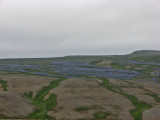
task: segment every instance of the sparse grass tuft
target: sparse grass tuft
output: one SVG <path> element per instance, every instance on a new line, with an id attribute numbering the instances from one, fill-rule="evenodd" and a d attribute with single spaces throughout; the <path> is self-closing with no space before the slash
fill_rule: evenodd
<path id="1" fill-rule="evenodd" d="M 87 111 L 91 108 L 87 107 L 78 107 L 73 110 L 78 111 L 80 112 L 81 111 Z"/>
<path id="2" fill-rule="evenodd" d="M 104 112 L 99 111 L 101 112 L 96 112 L 94 116 L 97 118 L 105 118 L 110 115 L 112 114 Z"/>
<path id="3" fill-rule="evenodd" d="M 1 80 L 0 81 L 1 85 L 2 84 L 3 91 L 7 91 L 7 81 Z"/>
<path id="4" fill-rule="evenodd" d="M 127 68 L 123 65 L 119 65 L 121 64 L 117 62 L 113 62 L 112 61 L 111 66 L 116 69 L 120 69 L 125 70 Z"/>
<path id="5" fill-rule="evenodd" d="M 33 92 L 30 91 L 29 93 L 24 93 L 25 96 L 32 98 Z"/>

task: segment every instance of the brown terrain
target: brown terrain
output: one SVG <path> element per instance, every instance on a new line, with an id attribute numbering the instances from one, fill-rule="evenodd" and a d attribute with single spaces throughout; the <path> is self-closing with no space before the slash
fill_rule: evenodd
<path id="1" fill-rule="evenodd" d="M 2 79 L 6 81 L 7 81 L 7 85 L 8 85 L 7 87 L 8 91 L 14 91 L 22 93 L 27 93 L 31 91 L 33 92 L 33 95 L 35 95 L 37 91 L 38 91 L 44 86 L 45 86 L 49 85 L 50 82 L 54 80 L 56 80 L 56 78 L 38 76 L 34 76 L 18 75 L 13 75 L 11 76 L 0 76 L 0 79 Z"/>
<path id="2" fill-rule="evenodd" d="M 148 104 L 152 105 L 152 108 L 143 112 L 143 120 L 157 120 L 157 118 L 160 118 L 160 104 L 159 102 L 155 102 L 157 101 L 152 97 L 148 95 L 147 94 L 151 92 L 154 93 L 156 93 L 160 98 L 160 84 L 158 84 L 154 82 L 143 82 L 137 81 L 139 82 L 133 81 L 125 81 L 113 79 L 109 79 L 110 83 L 115 87 L 115 89 L 119 88 L 124 92 L 131 95 L 135 96 L 139 101 L 148 103 Z"/>
<path id="3" fill-rule="evenodd" d="M 35 108 L 32 104 L 31 101 L 24 97 L 23 94 L 32 91 L 34 96 L 38 90 L 40 90 L 43 86 L 47 86 L 52 81 L 57 79 L 55 78 L 45 77 L 39 76 L 35 76 L 17 75 L 10 75 L 6 76 L 1 74 L 0 79 L 7 81 L 7 91 L 3 91 L 1 84 L 0 85 L 0 91 L 1 89 L 0 96 L 0 116 L 5 116 L 15 118 L 24 118 L 28 116 L 29 114 L 33 112 Z"/>
<path id="4" fill-rule="evenodd" d="M 24 97 L 20 93 L 16 92 L 7 91 L 7 92 L 5 91 L 1 91 L 0 94 L 0 115 L 3 116 L 18 118 L 22 118 L 27 117 L 29 113 L 32 113 L 35 107 L 31 104 L 31 101 L 30 101 Z"/>
<path id="5" fill-rule="evenodd" d="M 0 82 L 0 91 L 3 91 L 2 84 Z"/>
<path id="6" fill-rule="evenodd" d="M 72 119 L 83 119 L 81 118 L 89 119 L 93 119 L 95 113 L 99 111 L 102 111 L 112 113 L 111 117 L 115 118 L 114 117 L 118 116 L 119 119 L 126 120 L 131 120 L 133 119 L 129 113 L 129 110 L 135 108 L 133 107 L 131 102 L 122 96 L 118 94 L 112 92 L 100 86 L 96 79 L 78 79 L 72 78 L 74 79 L 68 79 L 62 82 L 61 83 L 58 87 L 50 91 L 50 93 L 54 93 L 54 94 L 58 95 L 57 102 L 58 100 L 58 104 L 57 106 L 54 110 L 49 112 L 48 115 L 52 116 L 58 119 L 62 119 L 63 118 L 67 120 Z M 77 108 L 79 107 L 87 107 L 90 109 L 86 111 L 77 111 L 73 109 Z"/>
<path id="7" fill-rule="evenodd" d="M 128 120 L 133 120 L 133 118 L 130 114 L 130 110 L 135 108 L 131 101 L 125 97 L 117 93 L 111 91 L 101 86 L 102 80 L 95 78 L 71 78 L 61 82 L 57 87 L 49 91 L 49 94 L 46 95 L 44 99 L 48 99 L 51 93 L 57 95 L 57 103 L 56 107 L 52 110 L 51 110 L 46 114 L 59 120 L 63 119 L 66 120 L 90 119 L 95 120 L 95 113 L 101 111 L 99 112 L 103 112 L 112 113 L 108 117 L 109 119 Z M 13 118 L 24 118 L 34 111 L 36 107 L 32 105 L 32 103 L 30 100 L 23 96 L 23 94 L 32 91 L 34 97 L 37 92 L 43 87 L 49 85 L 51 81 L 57 80 L 57 78 L 50 77 L 34 76 L 29 76 L 21 74 L 17 75 L 12 74 L 8 75 L 4 75 L 1 73 L 0 79 L 7 81 L 7 91 L 3 91 L 2 84 L 0 84 L 0 116 L 5 116 Z M 157 120 L 157 118 L 160 118 L 160 103 L 155 100 L 152 96 L 148 95 L 148 93 L 155 93 L 160 96 L 160 84 L 153 82 L 145 82 L 125 80 L 112 79 L 108 79 L 114 90 L 123 92 L 136 97 L 140 101 L 150 104 L 152 108 L 144 111 L 142 117 L 143 115 L 143 120 Z M 85 110 L 81 110 L 79 111 L 75 109 L 82 107 L 88 108 Z"/>

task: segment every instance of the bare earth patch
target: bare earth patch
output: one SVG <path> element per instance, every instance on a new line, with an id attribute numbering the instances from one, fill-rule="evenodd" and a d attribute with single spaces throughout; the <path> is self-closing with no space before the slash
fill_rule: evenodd
<path id="1" fill-rule="evenodd" d="M 85 79 L 75 78 L 71 78 L 73 79 L 68 79 L 60 83 L 60 85 L 54 89 L 49 92 L 57 95 L 57 106 L 54 110 L 49 112 L 48 115 L 56 118 L 57 119 L 64 119 L 73 120 L 83 118 L 89 119 L 93 119 L 94 118 L 94 114 L 99 111 L 107 112 L 111 113 L 113 117 L 117 117 L 120 119 L 127 120 L 131 120 L 133 119 L 129 113 L 129 110 L 134 108 L 129 100 L 120 95 L 110 91 L 105 88 L 104 88 L 98 84 L 96 80 Z M 89 108 L 88 110 L 84 111 L 75 111 L 74 108 L 85 107 Z"/>
<path id="2" fill-rule="evenodd" d="M 123 80 L 113 79 L 108 79 L 110 84 L 114 87 L 114 86 L 117 87 L 126 87 L 131 85 Z"/>
<path id="3" fill-rule="evenodd" d="M 132 83 L 138 86 L 142 86 L 146 89 L 154 93 L 156 93 L 160 98 L 160 84 L 158 83 L 153 82 L 155 81 L 145 82 L 135 81 L 131 81 Z"/>
<path id="4" fill-rule="evenodd" d="M 21 118 L 28 116 L 29 113 L 32 113 L 35 107 L 31 105 L 30 101 L 25 98 L 20 94 L 16 92 L 10 92 L 6 91 L 8 92 L 1 91 L 0 94 L 0 116 L 4 116 L 18 118 L 20 117 Z"/>
<path id="5" fill-rule="evenodd" d="M 158 108 L 152 108 L 143 112 L 143 120 L 158 120 L 160 117 L 160 107 Z"/>
<path id="6" fill-rule="evenodd" d="M 146 94 L 150 92 L 145 91 L 143 88 L 138 88 L 144 84 L 138 84 L 137 83 L 137 82 L 126 81 L 115 79 L 109 79 L 109 81 L 114 87 L 114 89 L 118 89 L 118 88 L 123 91 L 123 92 L 128 94 L 131 95 L 135 96 L 139 101 L 142 101 L 147 103 L 153 105 L 157 104 L 153 97 L 152 97 Z M 145 85 L 145 83 L 149 83 L 147 82 L 143 82 Z M 147 88 L 144 86 L 143 86 L 143 87 Z M 150 89 L 149 89 L 149 90 L 153 91 Z"/>
<path id="7" fill-rule="evenodd" d="M 24 93 L 26 92 L 27 93 L 31 91 L 34 93 L 34 96 L 38 90 L 39 91 L 43 86 L 45 86 L 49 85 L 50 82 L 54 80 L 56 80 L 56 78 L 45 77 L 41 76 L 27 76 L 23 75 L 17 76 L 11 75 L 13 76 L 1 76 L 0 78 L 6 81 L 7 81 L 7 90 L 10 91 L 14 91 Z"/>
<path id="8" fill-rule="evenodd" d="M 147 103 L 153 106 L 152 107 L 152 108 L 143 112 L 143 120 L 157 120 L 157 118 L 160 118 L 160 103 L 156 102 L 154 98 L 148 95 L 147 96 L 148 91 L 145 90 L 149 90 L 151 92 L 155 93 L 160 96 L 160 84 L 153 82 L 144 82 L 130 81 L 126 81 L 114 79 L 109 79 L 110 83 L 114 86 L 115 89 L 119 88 L 120 89 L 125 93 L 135 96 L 139 101 L 142 101 Z"/>

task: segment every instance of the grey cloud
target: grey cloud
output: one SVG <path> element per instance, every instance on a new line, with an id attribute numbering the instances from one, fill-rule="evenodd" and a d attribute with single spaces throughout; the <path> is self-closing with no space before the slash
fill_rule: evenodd
<path id="1" fill-rule="evenodd" d="M 160 27 L 159 20 L 160 22 L 160 4 L 159 0 L 137 0 L 133 1 L 125 0 L 120 1 L 118 0 L 75 0 L 69 0 L 67 3 L 66 0 L 28 0 L 30 1 L 22 0 L 7 0 L 1 1 L 0 8 L 0 13 L 1 17 L 0 22 L 0 58 L 15 57 L 48 57 L 70 55 L 85 55 L 89 54 L 93 55 L 118 54 L 124 54 L 139 49 L 159 49 Z"/>

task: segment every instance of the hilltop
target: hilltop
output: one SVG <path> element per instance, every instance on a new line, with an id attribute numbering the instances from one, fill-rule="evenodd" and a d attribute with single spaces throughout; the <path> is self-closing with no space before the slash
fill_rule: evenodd
<path id="1" fill-rule="evenodd" d="M 131 54 L 142 55 L 160 55 L 160 51 L 158 50 L 139 50 L 134 52 Z"/>

